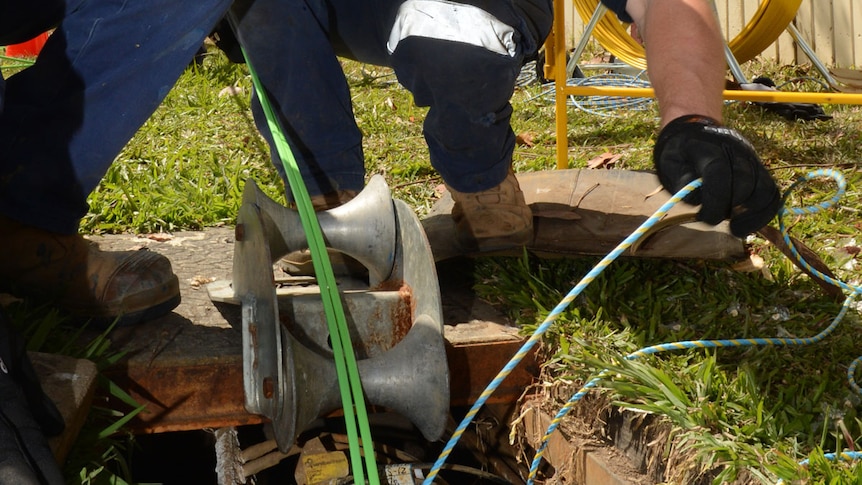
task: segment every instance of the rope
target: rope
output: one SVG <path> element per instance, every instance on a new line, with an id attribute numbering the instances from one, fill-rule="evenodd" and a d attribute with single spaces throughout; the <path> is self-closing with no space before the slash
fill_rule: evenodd
<path id="1" fill-rule="evenodd" d="M 571 106 L 590 114 L 605 117 L 618 117 L 619 113 L 613 113 L 614 110 L 625 109 L 640 111 L 651 109 L 654 103 L 654 98 L 648 97 L 639 97 L 606 95 L 584 96 L 568 95 L 566 106 Z M 634 88 L 650 88 L 650 83 L 640 77 L 645 71 L 637 76 L 632 76 L 619 73 L 609 73 L 579 78 L 567 78 L 567 86 L 609 87 Z M 543 98 L 550 103 L 555 103 L 555 87 L 553 83 L 547 83 L 542 86 L 542 91 L 527 101 L 531 101 L 537 98 Z"/>
<path id="2" fill-rule="evenodd" d="M 846 191 L 846 181 L 840 173 L 834 170 L 817 170 L 796 181 L 785 193 L 785 200 L 796 187 L 815 178 L 822 177 L 831 177 L 838 186 L 836 193 L 831 199 L 812 206 L 800 208 L 788 208 L 784 205 L 778 212 L 779 224 L 784 240 L 791 250 L 794 257 L 813 275 L 849 292 L 838 314 L 827 328 L 811 338 L 760 338 L 717 340 L 701 340 L 674 342 L 647 347 L 628 355 L 625 359 L 632 360 L 645 356 L 667 351 L 697 348 L 740 347 L 755 346 L 799 346 L 819 343 L 832 333 L 845 316 L 856 296 L 862 293 L 862 286 L 853 286 L 830 277 L 815 269 L 803 258 L 795 247 L 784 223 L 784 215 L 810 215 L 827 209 L 836 204 Z M 531 465 L 527 483 L 531 484 L 535 477 L 551 435 L 576 402 L 586 395 L 589 390 L 594 388 L 610 373 L 606 368 L 573 395 L 552 420 L 542 440 Z M 851 388 L 862 395 L 862 391 L 855 380 L 855 371 L 862 360 L 859 356 L 846 372 Z"/>
<path id="3" fill-rule="evenodd" d="M 739 63 L 744 63 L 754 58 L 775 42 L 795 17 L 802 0 L 762 0 L 752 17 L 740 32 L 727 44 Z M 647 69 L 645 50 L 626 30 L 628 25 L 619 21 L 613 13 L 608 12 L 599 20 L 592 34 L 603 47 L 627 64 L 642 69 Z M 599 0 L 572 0 L 582 20 L 586 24 L 599 4 Z"/>
<path id="4" fill-rule="evenodd" d="M 511 372 L 522 360 L 567 307 L 579 294 L 617 258 L 649 230 L 652 226 L 658 222 L 678 203 L 687 195 L 701 184 L 700 178 L 683 188 L 663 205 L 639 227 L 596 265 L 569 293 L 549 314 L 543 322 L 484 390 L 458 426 L 435 462 L 424 481 L 422 485 L 431 485 L 436 476 L 467 427 L 487 400 Z"/>
<path id="5" fill-rule="evenodd" d="M 608 112 L 618 109 L 647 110 L 653 106 L 653 98 L 614 96 L 578 96 L 570 95 L 566 103 L 588 113 L 606 117 L 613 116 Z M 640 78 L 646 71 L 642 71 L 638 76 L 633 76 L 616 73 L 611 73 L 596 75 L 584 78 L 567 79 L 567 86 L 607 86 L 637 88 L 649 88 L 651 83 Z"/>
<path id="6" fill-rule="evenodd" d="M 850 451 L 845 451 L 838 453 L 826 453 L 823 455 L 826 460 L 835 461 L 852 461 L 862 459 L 862 452 Z M 809 459 L 805 459 L 797 463 L 801 466 L 806 467 L 809 463 Z M 783 480 L 779 480 L 775 485 L 781 485 L 785 482 Z"/>
<path id="7" fill-rule="evenodd" d="M 781 232 L 793 255 L 814 275 L 850 292 L 838 314 L 827 328 L 811 338 L 763 338 L 685 341 L 668 343 L 647 347 L 625 357 L 629 360 L 666 351 L 699 348 L 717 348 L 721 347 L 810 345 L 820 342 L 832 333 L 845 316 L 855 297 L 862 292 L 862 287 L 852 285 L 833 279 L 811 267 L 798 252 L 793 244 L 783 220 L 785 215 L 807 215 L 822 211 L 834 205 L 846 191 L 846 182 L 841 174 L 833 170 L 817 170 L 800 179 L 787 190 L 785 198 L 799 185 L 817 177 L 831 177 L 839 187 L 836 193 L 830 200 L 805 208 L 780 208 L 778 215 Z M 646 233 L 689 193 L 701 185 L 699 178 L 679 191 L 592 269 L 562 300 L 551 312 L 481 394 L 454 432 L 424 480 L 422 485 L 431 485 L 436 476 L 467 427 L 490 396 L 521 361 L 573 300 L 620 255 Z M 609 370 L 603 370 L 570 398 L 553 419 L 541 442 L 531 465 L 527 483 L 532 484 L 551 435 L 576 402 L 608 375 Z M 862 357 L 858 357 L 850 367 L 847 374 L 850 384 L 857 392 L 862 391 L 855 381 L 855 371 L 862 362 Z"/>
<path id="8" fill-rule="evenodd" d="M 649 347 L 639 350 L 625 357 L 626 360 L 633 360 L 645 356 L 667 351 L 697 348 L 703 349 L 710 348 L 733 347 L 764 346 L 770 345 L 775 346 L 810 345 L 820 342 L 832 333 L 846 314 L 853 300 L 852 296 L 846 299 L 839 313 L 828 327 L 814 337 L 793 339 L 787 338 L 763 338 L 716 340 L 704 340 L 673 342 Z M 604 370 L 575 393 L 570 399 L 560 410 L 551 422 L 541 442 L 531 466 L 527 483 L 530 484 L 535 477 L 551 435 L 557 428 L 562 420 L 572 408 L 574 404 L 586 395 L 589 390 L 594 388 L 611 373 L 607 370 Z"/>

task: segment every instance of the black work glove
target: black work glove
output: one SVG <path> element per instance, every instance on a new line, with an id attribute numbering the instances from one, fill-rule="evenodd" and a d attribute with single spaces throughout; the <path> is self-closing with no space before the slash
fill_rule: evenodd
<path id="1" fill-rule="evenodd" d="M 736 131 L 722 125 L 712 118 L 696 115 L 686 115 L 672 121 L 663 128 L 654 149 L 654 161 L 660 181 L 666 190 L 674 194 L 696 178 L 702 178 L 702 186 L 687 196 L 684 201 L 693 205 L 702 205 L 697 220 L 713 225 L 730 218 L 730 231 L 737 237 L 743 237 L 765 226 L 777 213 L 781 204 L 781 196 L 773 179 L 761 162 L 750 143 Z"/>

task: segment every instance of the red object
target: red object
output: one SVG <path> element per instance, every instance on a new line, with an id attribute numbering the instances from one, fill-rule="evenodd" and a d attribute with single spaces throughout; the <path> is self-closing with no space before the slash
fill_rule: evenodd
<path id="1" fill-rule="evenodd" d="M 20 58 L 31 57 L 36 57 L 39 53 L 44 45 L 49 35 L 47 31 L 30 40 L 25 42 L 6 46 L 6 55 L 10 57 L 16 57 Z"/>

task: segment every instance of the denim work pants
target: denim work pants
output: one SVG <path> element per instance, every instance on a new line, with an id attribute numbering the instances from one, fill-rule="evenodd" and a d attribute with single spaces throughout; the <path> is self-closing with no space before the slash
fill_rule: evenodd
<path id="1" fill-rule="evenodd" d="M 27 40 L 13 31 L 30 22 L 40 27 L 27 33 L 34 34 L 56 25 L 56 20 L 63 19 L 48 40 L 34 65 L 6 79 L 5 92 L 0 85 L 0 213 L 24 223 L 58 233 L 75 233 L 87 209 L 86 198 L 98 184 L 120 151 L 160 104 L 218 21 L 222 19 L 230 5 L 230 0 L 146 0 L 31 0 L 6 2 L 0 8 L 0 42 L 13 43 Z"/>
<path id="2" fill-rule="evenodd" d="M 485 2 L 492 23 L 476 8 L 438 1 L 370 0 L 239 0 L 233 9 L 237 20 L 237 35 L 265 89 L 311 196 L 341 189 L 361 190 L 364 184 L 364 159 L 361 133 L 354 118 L 350 92 L 338 56 L 393 68 L 399 82 L 413 94 L 416 105 L 430 107 L 423 126 L 431 163 L 447 183 L 459 191 L 473 192 L 493 188 L 506 177 L 516 140 L 509 123 L 512 111 L 509 101 L 525 55 L 535 52 L 547 33 L 531 34 L 523 13 L 510 2 Z M 436 15 L 424 15 L 428 8 L 453 9 L 452 22 L 468 24 L 463 7 L 481 20 L 462 28 L 484 31 L 488 43 L 498 42 L 493 26 L 512 27 L 511 51 L 500 53 L 460 38 L 458 30 L 427 22 Z M 252 105 L 259 131 L 273 144 L 261 109 L 255 98 Z M 549 29 L 552 15 L 549 1 L 540 16 Z M 403 37 L 392 38 L 396 23 Z M 277 155 L 273 149 L 274 164 L 280 168 Z"/>

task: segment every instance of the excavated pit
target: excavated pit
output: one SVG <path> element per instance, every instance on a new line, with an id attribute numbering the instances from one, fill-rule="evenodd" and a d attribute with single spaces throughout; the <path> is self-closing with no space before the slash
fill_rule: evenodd
<path id="1" fill-rule="evenodd" d="M 226 227 L 169 235 L 138 237 L 126 235 L 92 237 L 105 249 L 124 250 L 146 247 L 169 257 L 180 280 L 183 301 L 172 314 L 139 327 L 118 329 L 111 334 L 112 348 L 127 353 L 124 359 L 105 371 L 105 375 L 147 408 L 127 424 L 136 439 L 131 468 L 138 483 L 238 483 L 235 461 L 215 458 L 234 455 L 224 453 L 224 432 L 236 433 L 235 454 L 269 446 L 266 420 L 243 409 L 241 340 L 236 328 L 239 311 L 215 307 L 204 288 L 207 283 L 230 277 L 234 230 Z M 459 440 L 440 472 L 438 483 L 525 483 L 532 456 L 555 410 L 547 395 L 535 394 L 541 366 L 531 352 L 494 392 Z M 446 438 L 486 387 L 525 341 L 507 318 L 472 293 L 472 261 L 455 259 L 438 266 L 445 325 L 446 356 L 450 372 L 451 418 Z M 633 484 L 656 483 L 661 466 L 637 447 L 650 437 L 628 423 L 607 414 L 578 414 L 575 427 L 554 434 L 535 483 Z M 405 464 L 426 473 L 446 442 L 427 443 L 404 417 L 374 409 L 371 438 L 382 446 L 377 464 Z M 298 443 L 302 444 L 276 465 L 254 472 L 255 483 L 300 483 L 296 476 L 303 476 L 303 450 L 344 453 L 343 419 L 331 415 L 303 433 Z M 99 406 L 125 406 L 107 396 L 97 396 Z"/>

